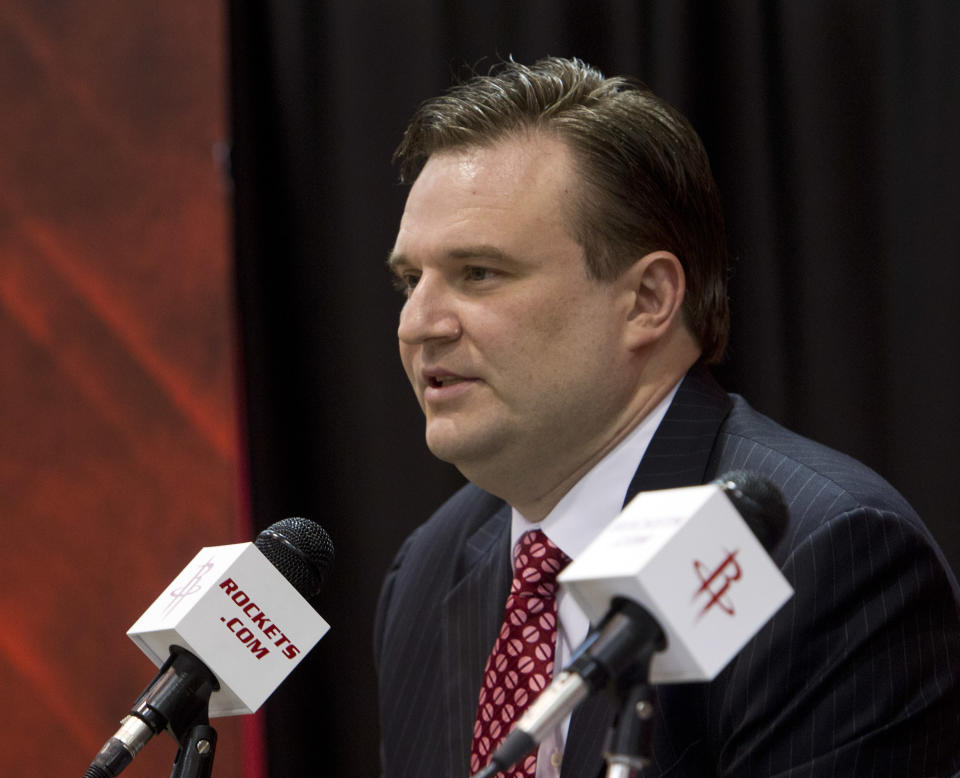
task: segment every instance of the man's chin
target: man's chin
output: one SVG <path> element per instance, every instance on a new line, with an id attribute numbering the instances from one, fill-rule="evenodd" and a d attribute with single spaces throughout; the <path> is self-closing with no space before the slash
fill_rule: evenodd
<path id="1" fill-rule="evenodd" d="M 463 472 L 465 468 L 469 470 L 495 454 L 498 448 L 488 436 L 483 437 L 467 435 L 463 431 L 439 430 L 428 427 L 426 435 L 426 443 L 428 448 L 434 456 L 443 461 L 454 465 Z"/>
<path id="2" fill-rule="evenodd" d="M 466 453 L 462 444 L 448 439 L 442 439 L 438 440 L 428 435 L 426 440 L 428 449 L 439 460 L 455 465 L 464 459 Z"/>

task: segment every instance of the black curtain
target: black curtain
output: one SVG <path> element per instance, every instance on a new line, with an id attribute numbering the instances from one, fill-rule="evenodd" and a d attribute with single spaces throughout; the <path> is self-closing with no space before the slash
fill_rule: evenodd
<path id="1" fill-rule="evenodd" d="M 690 117 L 708 147 L 725 201 L 732 252 L 733 338 L 728 361 L 717 372 L 723 382 L 776 420 L 867 462 L 897 486 L 923 515 L 956 569 L 960 568 L 960 534 L 952 512 L 953 442 L 960 438 L 960 413 L 955 399 L 960 309 L 955 299 L 960 263 L 960 4 L 947 0 L 918 3 L 832 1 L 701 3 L 668 0 L 477 2 L 470 0 L 399 2 L 285 0 L 279 3 L 230 3 L 232 125 L 238 293 L 253 516 L 260 528 L 287 515 L 305 515 L 327 527 L 337 546 L 337 564 L 320 607 L 334 628 L 267 705 L 271 776 L 364 776 L 377 774 L 376 690 L 370 650 L 372 613 L 383 574 L 404 537 L 462 482 L 455 470 L 432 459 L 422 442 L 422 420 L 396 355 L 395 323 L 400 304 L 384 268 L 406 193 L 395 182 L 390 156 L 413 107 L 471 67 L 482 70 L 506 55 L 527 63 L 547 54 L 580 57 L 608 72 L 637 74 Z"/>

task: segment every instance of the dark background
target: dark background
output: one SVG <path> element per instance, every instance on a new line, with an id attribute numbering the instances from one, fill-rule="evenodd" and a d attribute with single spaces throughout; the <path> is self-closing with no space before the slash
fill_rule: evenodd
<path id="1" fill-rule="evenodd" d="M 960 265 L 960 4 L 945 0 L 916 3 L 832 1 L 791 2 L 485 2 L 458 0 L 393 3 L 288 1 L 270 4 L 234 2 L 229 5 L 237 274 L 253 516 L 258 527 L 298 513 L 324 524 L 336 542 L 338 562 L 320 608 L 334 629 L 267 706 L 271 775 L 373 776 L 377 770 L 376 692 L 370 651 L 372 615 L 381 578 L 403 538 L 462 481 L 456 471 L 431 459 L 422 442 L 422 421 L 396 354 L 395 324 L 400 304 L 383 267 L 405 199 L 389 158 L 416 103 L 441 91 L 468 65 L 483 71 L 502 56 L 529 62 L 548 54 L 580 57 L 611 74 L 636 74 L 689 116 L 707 145 L 726 206 L 732 255 L 733 336 L 728 361 L 717 372 L 724 383 L 780 422 L 866 461 L 900 489 L 923 515 L 955 567 L 960 569 L 960 532 L 954 518 L 954 442 L 960 438 L 960 414 L 955 398 L 960 310 L 955 299 Z"/>

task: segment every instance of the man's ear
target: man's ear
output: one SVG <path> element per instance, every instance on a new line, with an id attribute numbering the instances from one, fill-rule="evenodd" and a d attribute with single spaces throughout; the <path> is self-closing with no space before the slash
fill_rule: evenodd
<path id="1" fill-rule="evenodd" d="M 631 347 L 635 348 L 647 345 L 660 339 L 682 321 L 682 306 L 685 294 L 685 274 L 679 259 L 671 252 L 659 250 L 645 255 L 626 271 L 622 279 L 627 284 L 626 288 L 632 296 L 632 305 L 627 326 L 627 336 Z"/>

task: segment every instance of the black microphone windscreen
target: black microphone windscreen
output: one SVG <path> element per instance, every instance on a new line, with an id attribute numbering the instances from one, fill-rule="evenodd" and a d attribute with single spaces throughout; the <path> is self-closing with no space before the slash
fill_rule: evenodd
<path id="1" fill-rule="evenodd" d="M 255 545 L 298 591 L 305 599 L 310 600 L 322 589 L 334 561 L 334 549 L 332 541 L 326 531 L 313 521 L 298 517 L 290 517 L 274 523 L 260 533 L 255 541 Z"/>
<path id="2" fill-rule="evenodd" d="M 734 506 L 768 553 L 772 552 L 786 531 L 789 519 L 789 512 L 781 492 L 769 479 L 755 472 L 739 470 L 726 473 L 717 480 Z"/>

